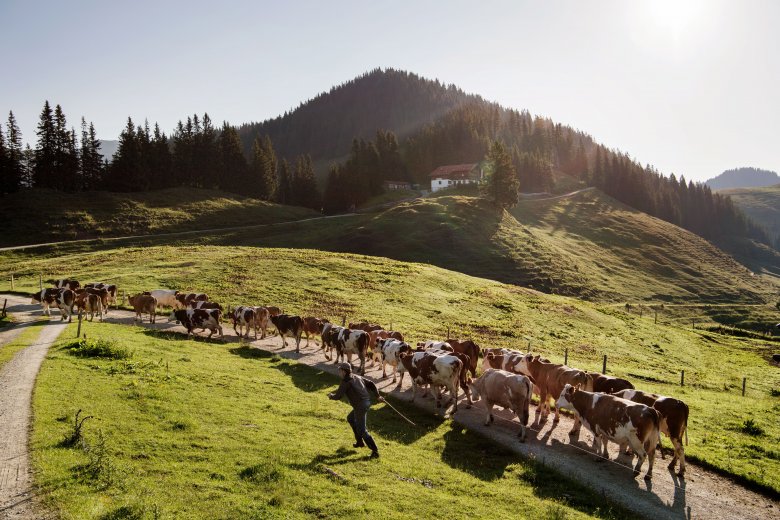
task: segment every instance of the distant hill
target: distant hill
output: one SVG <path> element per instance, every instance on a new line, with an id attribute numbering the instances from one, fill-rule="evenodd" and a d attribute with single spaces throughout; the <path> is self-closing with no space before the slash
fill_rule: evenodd
<path id="1" fill-rule="evenodd" d="M 780 250 L 780 183 L 772 186 L 763 187 L 727 189 L 720 192 L 726 195 L 729 195 L 735 204 L 747 215 L 757 223 L 765 228 L 770 235 L 774 239 L 775 247 Z"/>
<path id="2" fill-rule="evenodd" d="M 780 183 L 780 175 L 773 171 L 766 170 L 750 167 L 743 167 L 725 171 L 721 174 L 705 182 L 712 190 L 720 190 L 734 188 L 739 188 L 760 187 L 769 186 Z"/>

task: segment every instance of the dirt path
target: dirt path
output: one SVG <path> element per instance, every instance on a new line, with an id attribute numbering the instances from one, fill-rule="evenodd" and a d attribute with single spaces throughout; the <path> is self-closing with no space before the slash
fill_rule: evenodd
<path id="1" fill-rule="evenodd" d="M 477 402 L 472 409 L 466 409 L 463 399 L 460 408 L 453 418 L 459 425 L 478 432 L 513 451 L 541 462 L 567 476 L 575 479 L 639 515 L 648 518 L 694 519 L 727 518 L 754 519 L 777 518 L 780 507 L 780 503 L 748 490 L 728 479 L 688 462 L 686 479 L 680 479 L 665 468 L 670 458 L 663 460 L 657 455 L 653 479 L 649 482 L 640 477 L 634 479 L 627 460 L 621 458 L 622 465 L 614 461 L 617 454 L 616 445 L 611 445 L 611 461 L 602 460 L 590 451 L 592 436 L 583 428 L 578 439 L 571 439 L 568 434 L 573 421 L 564 415 L 558 425 L 553 425 L 551 418 L 542 425 L 532 424 L 526 444 L 517 441 L 518 425 L 509 413 L 495 409 L 496 422 L 487 428 L 483 425 L 485 414 L 481 403 Z M 252 347 L 263 349 L 334 374 L 337 372 L 332 362 L 328 362 L 313 340 L 308 348 L 303 340 L 300 354 L 294 353 L 294 346 L 283 347 L 278 336 L 250 342 Z M 380 390 L 400 399 L 410 399 L 410 381 L 406 377 L 402 391 L 395 391 L 390 378 L 381 380 L 381 368 L 367 368 L 366 375 L 375 380 Z M 112 310 L 106 321 L 117 323 L 132 324 L 133 316 L 130 312 Z M 182 327 L 170 324 L 158 318 L 158 323 L 145 326 L 163 330 L 184 331 Z M 433 413 L 437 413 L 432 398 L 417 398 L 415 404 Z M 225 342 L 238 342 L 229 327 L 225 326 Z M 668 440 L 664 438 L 665 446 L 669 446 Z M 10 296 L 9 302 L 18 298 Z M 87 326 L 99 327 L 97 323 Z"/>
<path id="2" fill-rule="evenodd" d="M 45 516 L 35 504 L 32 487 L 33 481 L 30 466 L 28 446 L 32 415 L 31 410 L 32 393 L 39 368 L 50 346 L 65 328 L 66 323 L 59 323 L 59 316 L 55 316 L 57 321 L 52 321 L 41 329 L 39 337 L 29 346 L 17 353 L 0 371 L 0 518 L 24 520 L 40 519 Z M 22 323 L 13 327 L 1 341 L 6 342 L 23 330 L 25 323 L 31 323 L 38 319 L 41 313 L 39 309 L 31 313 L 32 306 L 14 299 L 14 304 L 8 309 Z"/>

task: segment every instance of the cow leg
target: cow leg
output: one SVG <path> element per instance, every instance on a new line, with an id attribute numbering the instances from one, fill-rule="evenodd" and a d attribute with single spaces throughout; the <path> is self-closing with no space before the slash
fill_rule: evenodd
<path id="1" fill-rule="evenodd" d="M 645 447 L 647 455 L 648 461 L 648 469 L 644 479 L 651 479 L 653 470 L 656 449 L 657 441 L 659 439 L 651 439 L 645 443 Z"/>
<path id="2" fill-rule="evenodd" d="M 359 356 L 360 364 L 360 372 L 361 376 L 365 375 L 365 352 L 361 352 L 357 355 Z"/>
<path id="3" fill-rule="evenodd" d="M 681 439 L 675 438 L 670 438 L 674 448 L 674 455 L 672 460 L 668 466 L 669 470 L 674 470 L 675 465 L 679 459 L 680 462 L 680 468 L 679 475 L 683 476 L 685 469 L 684 448 Z"/>
<path id="4" fill-rule="evenodd" d="M 575 413 L 575 417 L 573 426 L 570 432 L 569 433 L 570 436 L 578 435 L 580 431 L 582 423 L 579 414 Z"/>
<path id="5" fill-rule="evenodd" d="M 494 418 L 492 414 L 492 410 L 494 405 L 492 401 L 490 401 L 486 396 L 485 398 L 485 403 L 486 413 L 487 413 L 484 425 L 489 426 L 494 420 Z"/>
<path id="6" fill-rule="evenodd" d="M 296 336 L 295 338 L 296 344 L 296 354 L 297 352 L 298 354 L 300 345 L 302 333 L 299 331 Z"/>
<path id="7" fill-rule="evenodd" d="M 286 341 L 285 334 L 280 332 L 280 336 L 282 337 L 283 342 L 283 346 L 286 347 L 287 345 Z"/>
<path id="8" fill-rule="evenodd" d="M 629 443 L 632 449 L 638 458 L 636 465 L 634 467 L 634 477 L 639 476 L 641 467 L 644 462 L 645 458 L 647 457 L 647 453 L 639 438 L 634 435 L 629 436 Z M 653 438 L 653 443 L 655 440 Z"/>

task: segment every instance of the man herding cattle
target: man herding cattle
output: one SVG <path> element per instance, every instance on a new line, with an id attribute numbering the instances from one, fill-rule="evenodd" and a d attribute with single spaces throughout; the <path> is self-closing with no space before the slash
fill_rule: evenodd
<path id="1" fill-rule="evenodd" d="M 337 400 L 346 395 L 353 409 L 347 416 L 347 420 L 353 431 L 356 442 L 352 445 L 356 448 L 367 446 L 371 451 L 370 458 L 377 458 L 379 453 L 375 442 L 367 430 L 367 413 L 371 405 L 369 393 L 374 394 L 379 402 L 384 402 L 384 398 L 380 395 L 376 386 L 373 382 L 357 375 L 352 374 L 352 366 L 348 363 L 340 363 L 339 368 L 339 373 L 341 377 L 341 383 L 336 392 L 329 393 L 328 397 L 333 400 Z"/>

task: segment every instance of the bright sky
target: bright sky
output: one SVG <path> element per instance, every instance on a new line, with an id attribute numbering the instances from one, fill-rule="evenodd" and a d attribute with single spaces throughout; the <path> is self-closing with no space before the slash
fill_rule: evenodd
<path id="1" fill-rule="evenodd" d="M 753 166 L 780 171 L 780 1 L 667 0 L 643 1 L 416 1 L 206 2 L 186 1 L 80 2 L 0 0 L 0 44 L 4 61 L 0 81 L 0 111 L 3 128 L 8 111 L 13 109 L 26 141 L 35 142 L 34 131 L 44 100 L 62 105 L 70 125 L 77 126 L 82 115 L 95 123 L 100 138 L 116 139 L 129 114 L 136 122 L 157 120 L 167 133 L 187 114 L 208 112 L 214 121 L 238 124 L 276 116 L 318 93 L 376 67 L 394 67 L 453 84 L 501 104 L 543 115 L 588 132 L 601 142 L 662 170 L 702 181 L 732 167 Z"/>

